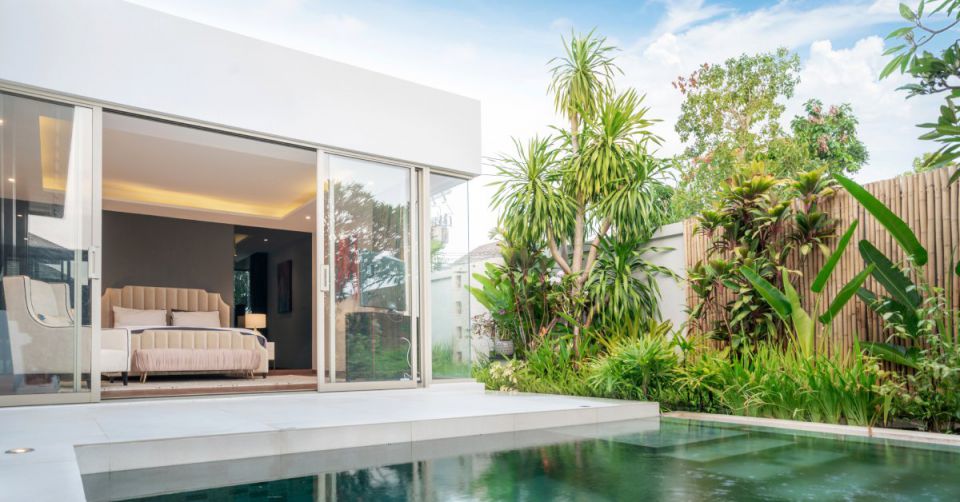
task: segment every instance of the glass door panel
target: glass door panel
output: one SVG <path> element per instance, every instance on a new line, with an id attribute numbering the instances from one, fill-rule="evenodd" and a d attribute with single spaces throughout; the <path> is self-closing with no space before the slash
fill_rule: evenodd
<path id="1" fill-rule="evenodd" d="M 326 382 L 416 382 L 417 331 L 419 310 L 417 279 L 417 229 L 414 199 L 415 187 L 412 170 L 353 158 L 330 156 L 329 165 L 330 178 L 326 198 L 326 219 L 327 253 L 331 261 L 331 289 L 326 335 Z"/>
<path id="2" fill-rule="evenodd" d="M 91 386 L 92 333 L 91 322 L 91 284 L 86 265 L 87 251 L 91 246 L 92 212 L 92 110 L 9 94 L 0 93 L 0 266 L 2 281 L 0 305 L 0 404 L 18 404 L 25 395 L 89 393 Z"/>
<path id="3" fill-rule="evenodd" d="M 429 274 L 430 300 L 432 379 L 470 378 L 474 351 L 472 346 L 471 325 L 471 296 L 468 290 L 471 272 L 469 237 L 468 182 L 464 179 L 438 174 L 431 174 L 429 184 L 430 194 L 430 270 Z"/>

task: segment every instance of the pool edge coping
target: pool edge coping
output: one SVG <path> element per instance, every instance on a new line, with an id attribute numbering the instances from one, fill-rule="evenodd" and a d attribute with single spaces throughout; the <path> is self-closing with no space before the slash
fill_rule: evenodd
<path id="1" fill-rule="evenodd" d="M 832 434 L 843 436 L 853 436 L 956 447 L 960 448 L 960 435 L 954 435 L 939 433 L 874 427 L 870 427 L 813 422 L 719 414 L 679 411 L 662 413 L 662 417 L 677 418 L 742 425 Z"/>
<path id="2" fill-rule="evenodd" d="M 268 456 L 402 443 L 544 429 L 575 425 L 590 425 L 625 420 L 661 417 L 660 403 L 644 401 L 624 401 L 583 398 L 587 401 L 597 401 L 599 406 L 396 421 L 388 421 L 316 427 L 295 427 L 261 431 L 223 433 L 123 441 L 112 441 L 73 445 L 76 462 L 81 475 Z M 237 444 L 249 446 L 244 452 L 244 447 L 236 448 Z"/>

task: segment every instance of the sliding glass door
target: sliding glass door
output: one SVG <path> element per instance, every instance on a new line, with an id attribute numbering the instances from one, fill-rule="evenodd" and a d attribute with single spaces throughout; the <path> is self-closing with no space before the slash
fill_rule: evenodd
<path id="1" fill-rule="evenodd" d="M 328 275 L 323 384 L 347 383 L 370 387 L 416 386 L 418 379 L 417 365 L 419 324 L 418 222 L 416 173 L 412 169 L 330 154 L 327 165 L 329 173 L 324 196 L 324 229 Z"/>
<path id="2" fill-rule="evenodd" d="M 99 376 L 94 370 L 92 347 L 96 345 L 91 308 L 98 299 L 98 285 L 87 266 L 93 244 L 93 109 L 0 92 L 0 269 L 2 276 L 0 308 L 0 405 L 12 405 L 95 400 Z"/>

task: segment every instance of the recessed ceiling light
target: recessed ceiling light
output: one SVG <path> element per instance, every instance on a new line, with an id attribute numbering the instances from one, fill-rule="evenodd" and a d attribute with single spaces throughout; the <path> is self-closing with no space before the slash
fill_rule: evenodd
<path id="1" fill-rule="evenodd" d="M 25 447 L 20 447 L 18 448 L 13 448 L 5 451 L 6 454 L 23 454 L 33 452 L 34 450 L 33 448 Z"/>
<path id="2" fill-rule="evenodd" d="M 21 214 L 17 214 L 18 219 L 19 218 L 21 218 L 24 216 Z"/>
<path id="3" fill-rule="evenodd" d="M 16 182 L 15 178 L 11 178 L 13 177 L 7 179 L 7 181 L 11 183 L 15 183 Z"/>
<path id="4" fill-rule="evenodd" d="M 1 127 L 4 123 L 4 121 L 1 117 L 0 119 L 0 125 Z"/>
<path id="5" fill-rule="evenodd" d="M 263 240 L 264 242 L 268 242 L 268 238 L 264 238 Z"/>
<path id="6" fill-rule="evenodd" d="M 311 217 L 310 215 L 306 215 L 305 217 L 308 221 L 309 219 L 310 221 Z"/>

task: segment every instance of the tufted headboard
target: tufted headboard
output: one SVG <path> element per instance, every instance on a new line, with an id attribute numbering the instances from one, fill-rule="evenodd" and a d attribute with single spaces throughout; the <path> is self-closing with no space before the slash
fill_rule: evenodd
<path id="1" fill-rule="evenodd" d="M 107 288 L 103 295 L 101 303 L 101 322 L 103 328 L 110 328 L 114 327 L 113 311 L 112 307 L 117 306 L 136 309 L 167 310 L 169 315 L 171 311 L 176 310 L 196 312 L 201 311 L 219 311 L 220 327 L 230 327 L 230 306 L 223 301 L 219 293 L 212 293 L 199 289 L 134 286 L 125 286 L 121 288 Z"/>

